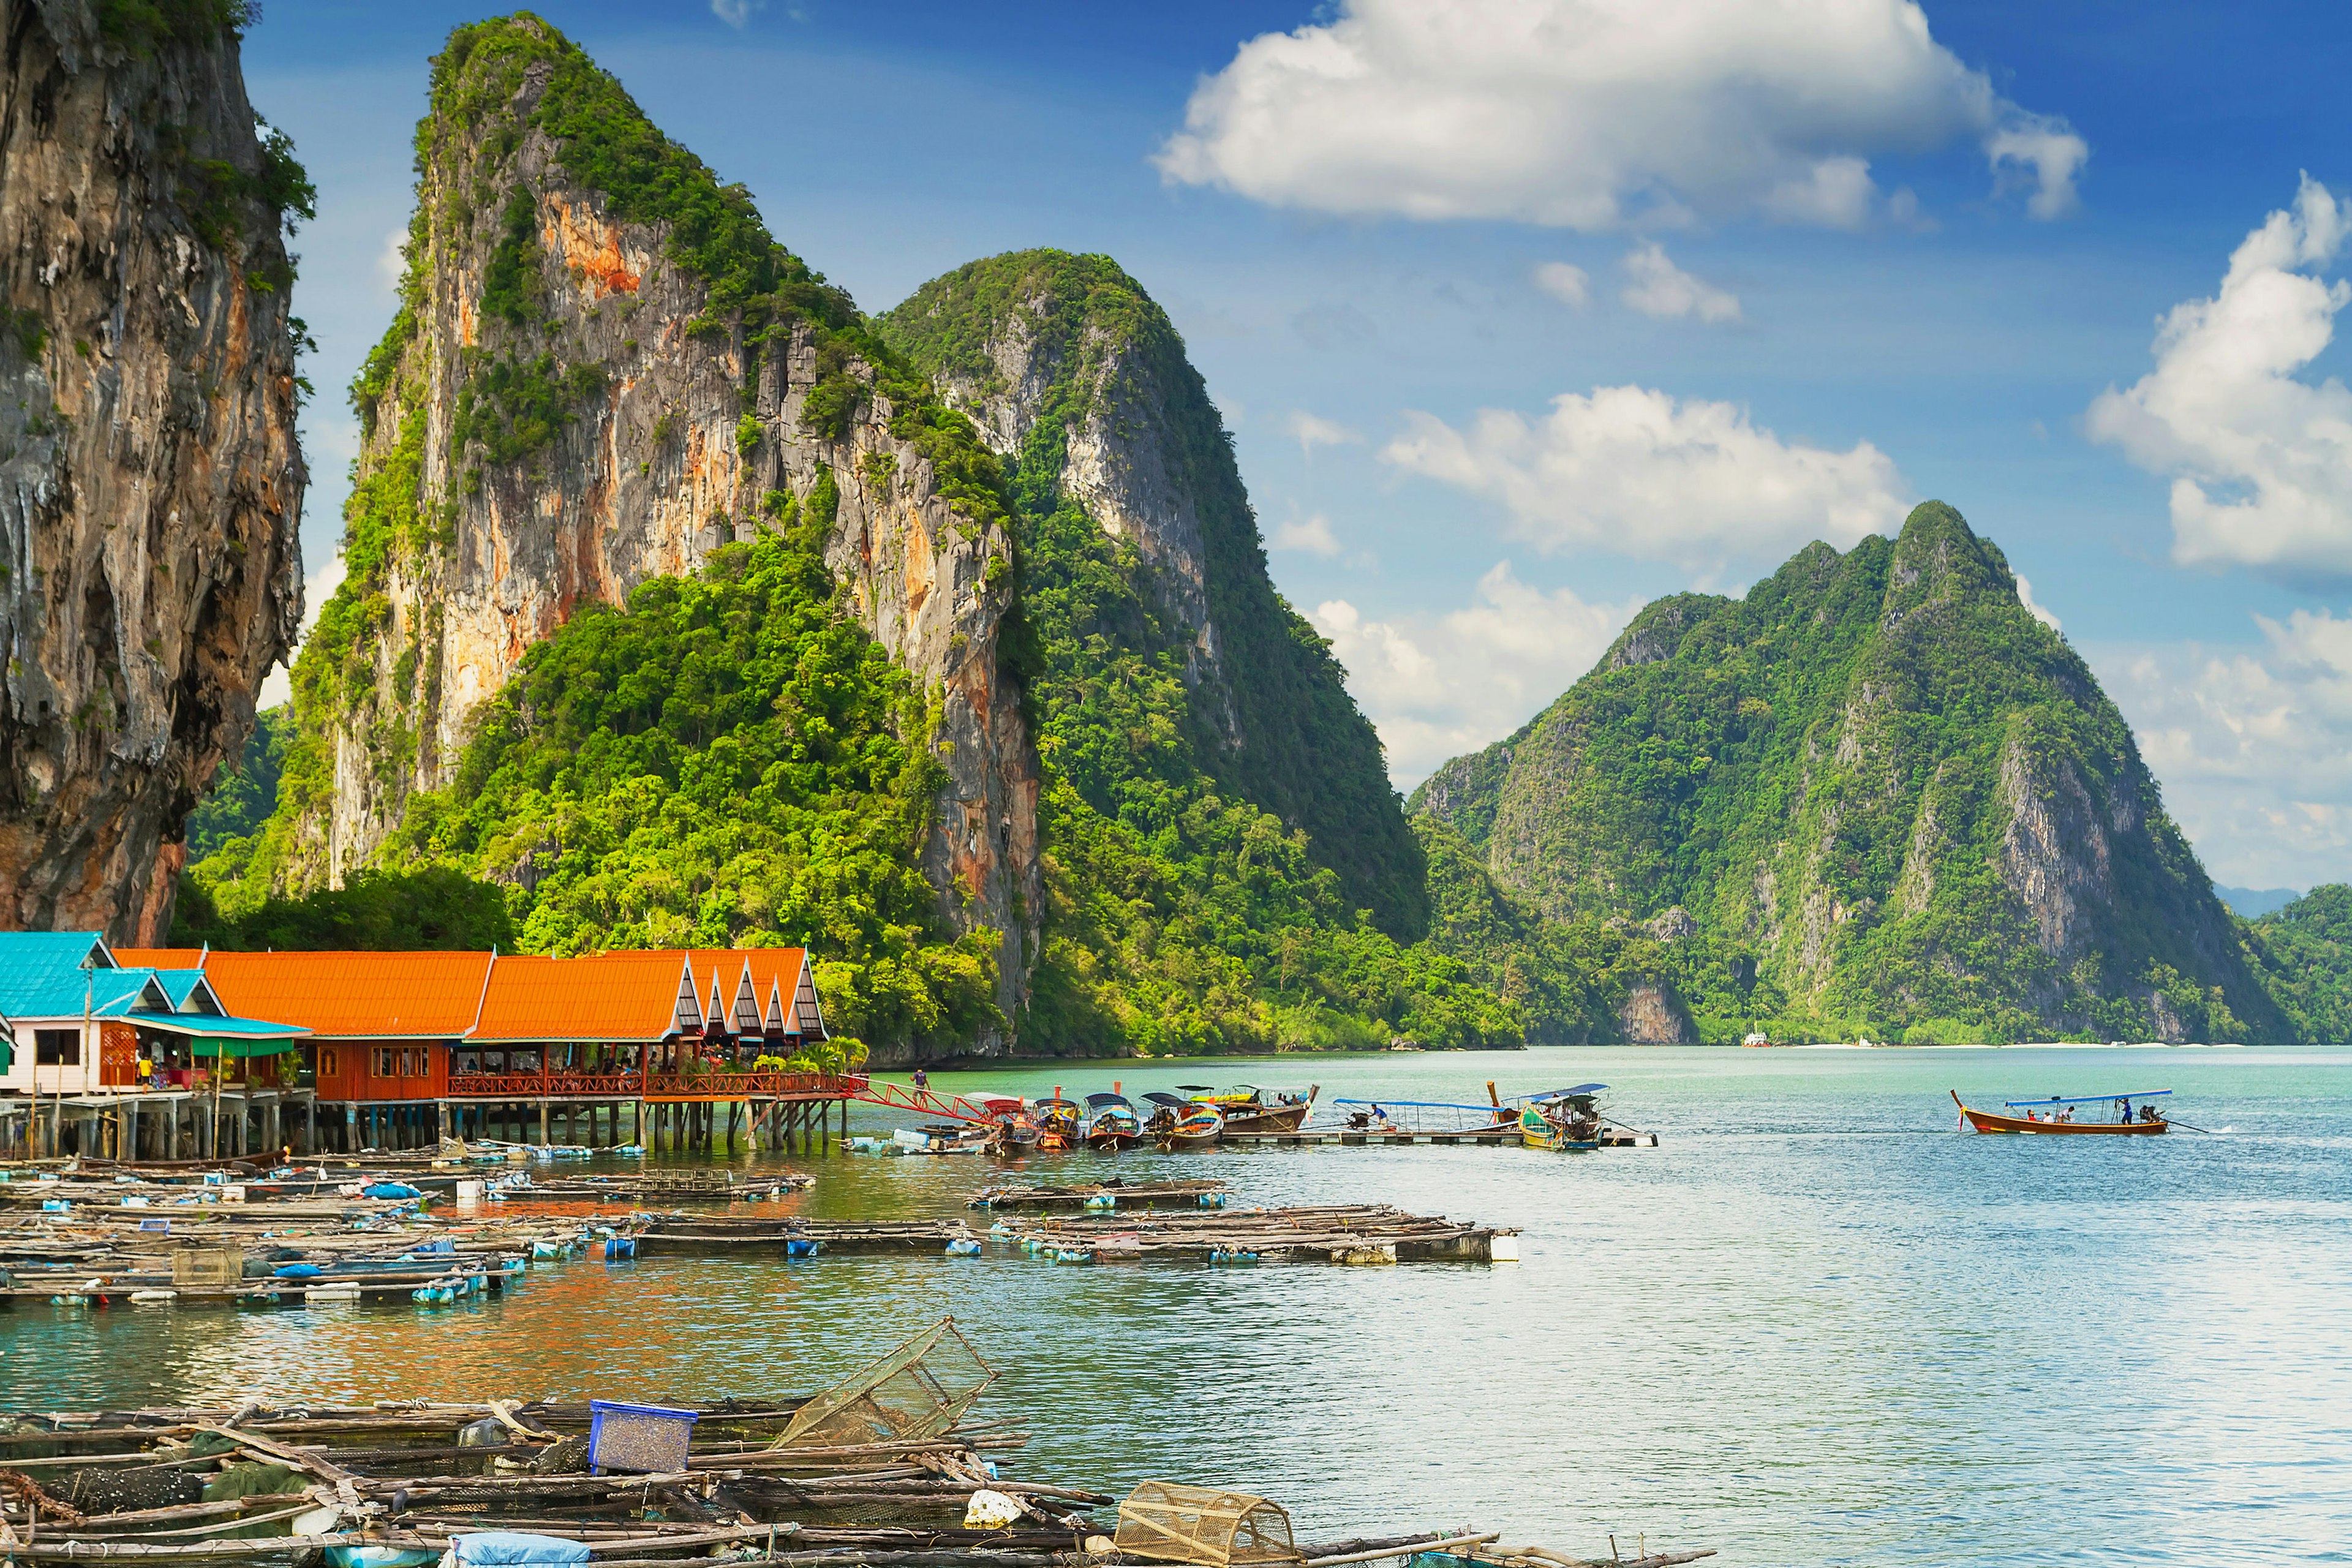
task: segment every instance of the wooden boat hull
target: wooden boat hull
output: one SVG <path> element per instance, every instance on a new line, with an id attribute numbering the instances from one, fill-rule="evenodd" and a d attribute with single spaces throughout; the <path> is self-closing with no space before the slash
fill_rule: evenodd
<path id="1" fill-rule="evenodd" d="M 2166 1121 L 2119 1122 L 2056 1122 L 2012 1117 L 1976 1110 L 1961 1102 L 1956 1092 L 1951 1096 L 1972 1128 L 1979 1133 L 2013 1133 L 2074 1135 L 2159 1135 L 2168 1132 L 2169 1124 Z"/>
<path id="2" fill-rule="evenodd" d="M 1225 1109 L 1223 1131 L 1240 1133 L 1296 1132 L 1311 1113 L 1320 1086 L 1313 1086 L 1305 1102 L 1297 1105 L 1264 1108 L 1254 1110 L 1237 1107 Z"/>
<path id="3" fill-rule="evenodd" d="M 1099 1152 L 1117 1152 L 1138 1147 L 1144 1140 L 1140 1131 L 1100 1131 L 1088 1133 L 1085 1141 L 1088 1148 Z"/>

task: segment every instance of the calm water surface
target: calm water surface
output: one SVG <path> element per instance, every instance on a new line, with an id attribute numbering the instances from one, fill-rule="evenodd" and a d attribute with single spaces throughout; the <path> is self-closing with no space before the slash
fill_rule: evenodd
<path id="1" fill-rule="evenodd" d="M 1664 1148 L 1583 1154 L 1439 1148 L 1069 1156 L 1024 1163 L 1024 1175 L 1216 1173 L 1247 1204 L 1369 1199 L 1526 1229 L 1519 1265 L 1064 1269 L 1026 1258 L 823 1258 L 801 1266 L 657 1260 L 547 1269 L 506 1298 L 453 1309 L 20 1310 L 0 1318 L 0 1405 L 80 1407 L 272 1394 L 296 1397 L 530 1394 L 631 1398 L 814 1390 L 948 1310 L 1004 1375 L 985 1409 L 1034 1433 L 1018 1471 L 1117 1489 L 1148 1476 L 1244 1487 L 1286 1503 L 1306 1538 L 1474 1521 L 1565 1550 L 1601 1551 L 1605 1535 L 1720 1547 L 1725 1564 L 2347 1562 L 2352 1544 L 2352 1049 L 2348 1050 L 1572 1051 L 1021 1068 L 941 1079 L 941 1088 L 1141 1089 L 1232 1077 L 1383 1099 L 1465 1099 L 1605 1079 L 1620 1119 L 1664 1133 Z M 2220 1135 L 2058 1141 L 1957 1136 L 1948 1087 L 1980 1100 L 2172 1087 L 2179 1114 Z M 830 1157 L 799 1207 L 829 1218 L 945 1214 L 1004 1169 L 982 1161 Z"/>

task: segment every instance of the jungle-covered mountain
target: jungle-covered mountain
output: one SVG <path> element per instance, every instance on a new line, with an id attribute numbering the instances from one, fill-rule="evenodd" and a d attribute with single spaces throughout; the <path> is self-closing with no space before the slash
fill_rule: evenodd
<path id="1" fill-rule="evenodd" d="M 1163 314 L 1108 260 L 1037 254 L 965 268 L 877 324 L 768 234 L 749 197 L 652 127 L 616 81 L 543 21 L 522 15 L 457 29 L 434 63 L 400 310 L 351 391 L 365 428 L 343 539 L 347 576 L 300 651 L 271 814 L 194 868 L 187 926 L 235 936 L 332 925 L 288 906 L 450 871 L 497 886 L 524 950 L 808 940 L 832 1015 L 883 1052 L 1202 1050 L 1371 1043 L 1517 1044 L 1525 1015 L 1430 943 L 1423 856 L 1327 648 L 1275 592 L 1223 427 Z M 1018 361 L 1034 397 L 1017 409 L 975 364 Z"/>
<path id="2" fill-rule="evenodd" d="M 2294 1027 L 2242 953 L 2236 927 L 2163 805 L 2127 727 L 2079 657 L 2024 608 L 2004 556 L 1948 505 L 1917 507 L 1895 540 L 1868 537 L 1846 554 L 1815 542 L 1740 599 L 1681 594 L 1646 606 L 1591 672 L 1514 736 L 1444 767 L 1415 792 L 1412 809 L 1458 833 L 1496 882 L 1549 921 L 1644 921 L 1714 948 L 1727 962 L 1705 967 L 1730 983 L 1687 997 L 1706 1038 L 1728 1038 L 1745 1028 L 1929 1041 L 2047 1037 L 2281 1038 Z"/>

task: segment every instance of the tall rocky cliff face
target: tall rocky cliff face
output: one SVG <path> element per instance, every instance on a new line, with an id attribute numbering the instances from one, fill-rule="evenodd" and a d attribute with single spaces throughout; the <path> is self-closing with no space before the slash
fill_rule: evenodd
<path id="1" fill-rule="evenodd" d="M 307 188 L 281 141 L 260 139 L 241 79 L 234 5 L 198 1 L 135 7 L 68 0 L 10 0 L 0 95 L 0 631 L 8 647 L 0 700 L 0 926 L 100 928 L 121 940 L 152 942 L 168 928 L 184 820 L 225 757 L 237 755 L 252 728 L 257 684 L 289 646 L 300 613 L 297 527 L 306 475 L 296 444 L 295 327 L 289 323 L 284 214 L 307 206 Z"/>
<path id="2" fill-rule="evenodd" d="M 1166 313 L 1109 258 L 1035 249 L 977 261 L 927 284 L 877 321 L 887 339 L 932 376 L 949 403 L 969 414 L 1013 477 L 1037 623 L 1051 622 L 1073 595 L 1075 549 L 1102 543 L 1097 567 L 1132 584 L 1132 607 L 1073 633 L 1170 660 L 1186 687 L 1191 759 L 1223 788 L 1306 832 L 1310 856 L 1338 876 L 1349 908 L 1370 909 L 1381 930 L 1404 941 L 1420 937 L 1429 921 L 1423 857 L 1389 784 L 1378 737 L 1344 689 L 1344 674 L 1323 642 L 1273 587 L 1258 528 L 1222 420 Z M 1047 683 L 1075 690 L 1094 670 L 1048 670 Z M 1111 810 L 1109 780 L 1094 804 Z"/>
<path id="3" fill-rule="evenodd" d="M 2284 1020 L 2245 964 L 2229 919 L 2162 802 L 2126 725 L 2073 650 L 2023 609 L 2004 557 L 1949 508 L 1931 502 L 1915 510 L 1896 541 L 1869 538 L 1846 555 L 1815 543 L 1739 600 L 1682 595 L 1645 608 L 1591 674 L 1518 733 L 1433 774 L 1412 804 L 1477 847 L 1496 878 L 1551 917 L 1649 917 L 1680 904 L 1704 932 L 1745 947 L 1793 1009 L 1891 1028 L 2027 1037 L 2061 1029 L 2133 1037 L 2276 1037 Z"/>
<path id="4" fill-rule="evenodd" d="M 832 516 L 824 553 L 850 612 L 931 695 L 935 744 L 948 773 L 921 851 L 946 921 L 1000 933 L 999 1002 L 1011 1016 L 1024 994 L 1041 898 L 1035 830 L 1037 772 L 1018 683 L 1000 658 L 1013 556 L 992 464 L 925 384 L 892 363 L 845 299 L 767 236 L 748 199 L 651 127 L 614 81 L 542 23 L 522 16 L 459 29 L 435 65 L 431 111 L 418 128 L 419 178 L 400 314 L 353 389 L 366 428 L 346 531 L 347 576 L 296 668 L 297 740 L 288 757 L 279 810 L 254 867 L 279 892 L 338 884 L 379 854 L 413 793 L 447 787 L 475 711 L 502 688 L 526 651 L 590 605 L 616 604 L 649 578 L 687 574 L 784 514 Z M 527 880 L 523 863 L 488 874 Z"/>

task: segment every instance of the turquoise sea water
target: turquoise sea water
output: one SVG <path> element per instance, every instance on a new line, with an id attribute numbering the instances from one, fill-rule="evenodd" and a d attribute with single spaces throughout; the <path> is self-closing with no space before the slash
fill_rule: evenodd
<path id="1" fill-rule="evenodd" d="M 1570 1154 L 1457 1148 L 1288 1150 L 1031 1160 L 1023 1175 L 1217 1173 L 1247 1203 L 1369 1200 L 1526 1229 L 1518 1265 L 1061 1268 L 1023 1258 L 822 1258 L 800 1265 L 649 1260 L 537 1271 L 509 1297 L 453 1309 L 20 1310 L 0 1317 L 0 1405 L 79 1407 L 207 1398 L 535 1394 L 631 1398 L 814 1390 L 948 1310 L 1004 1375 L 985 1408 L 1034 1435 L 1017 1471 L 1117 1491 L 1146 1476 L 1240 1486 L 1286 1503 L 1305 1539 L 1475 1521 L 1521 1542 L 1605 1554 L 1605 1537 L 1720 1548 L 1724 1564 L 2342 1562 L 2352 1558 L 2352 1049 L 2148 1049 L 1906 1051 L 1596 1050 L 1017 1068 L 938 1081 L 1034 1093 L 1244 1079 L 1371 1098 L 1466 1100 L 1600 1079 L 1619 1118 L 1664 1135 L 1661 1149 Z M 2152 1139 L 2009 1139 L 1957 1135 L 1948 1088 L 1977 1101 L 2170 1087 L 2178 1116 L 2217 1131 Z M 983 1160 L 831 1157 L 800 1206 L 826 1218 L 946 1213 L 1006 1169 Z"/>

